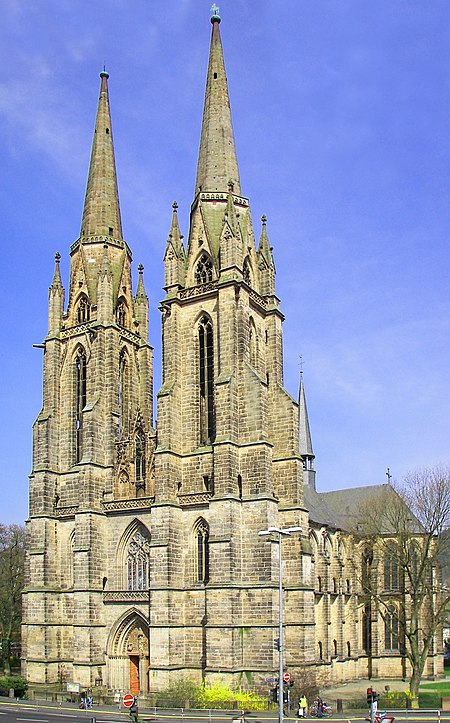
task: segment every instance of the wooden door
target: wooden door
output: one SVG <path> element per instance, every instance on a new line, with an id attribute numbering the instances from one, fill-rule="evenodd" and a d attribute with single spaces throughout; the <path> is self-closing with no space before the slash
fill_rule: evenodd
<path id="1" fill-rule="evenodd" d="M 139 670 L 139 656 L 131 655 L 130 658 L 130 693 L 133 695 L 138 695 L 140 691 Z"/>

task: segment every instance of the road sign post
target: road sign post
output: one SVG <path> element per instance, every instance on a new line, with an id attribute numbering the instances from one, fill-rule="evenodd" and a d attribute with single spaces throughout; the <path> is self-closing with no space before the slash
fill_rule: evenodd
<path id="1" fill-rule="evenodd" d="M 123 697 L 123 703 L 124 707 L 129 708 L 133 705 L 134 700 L 134 696 L 131 694 L 125 694 Z"/>

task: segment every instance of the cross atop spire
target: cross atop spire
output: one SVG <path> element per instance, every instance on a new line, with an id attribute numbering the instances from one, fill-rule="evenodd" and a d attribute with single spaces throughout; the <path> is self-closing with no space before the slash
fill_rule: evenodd
<path id="1" fill-rule="evenodd" d="M 218 7 L 214 4 L 211 9 L 212 13 L 212 31 L 205 97 L 195 193 L 213 191 L 227 192 L 228 182 L 232 181 L 234 185 L 234 194 L 241 195 L 240 183 L 233 130 L 228 89 L 219 26 L 220 20 L 218 13 Z"/>
<path id="2" fill-rule="evenodd" d="M 81 236 L 111 236 L 117 240 L 123 240 L 119 202 L 111 121 L 108 90 L 108 74 L 104 69 L 100 74 L 101 82 L 100 93 L 91 156 L 81 230 Z"/>

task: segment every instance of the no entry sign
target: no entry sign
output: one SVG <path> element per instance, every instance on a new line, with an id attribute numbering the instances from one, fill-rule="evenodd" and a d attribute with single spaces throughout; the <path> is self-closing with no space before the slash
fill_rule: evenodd
<path id="1" fill-rule="evenodd" d="M 134 696 L 130 694 L 126 694 L 123 698 L 123 704 L 126 708 L 130 708 L 132 705 L 134 700 Z"/>
<path id="2" fill-rule="evenodd" d="M 284 673 L 283 678 L 283 679 L 286 683 L 290 681 L 290 674 L 288 673 Z"/>

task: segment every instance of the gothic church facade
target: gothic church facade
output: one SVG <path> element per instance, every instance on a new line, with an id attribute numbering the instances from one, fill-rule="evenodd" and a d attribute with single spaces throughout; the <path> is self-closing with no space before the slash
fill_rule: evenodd
<path id="1" fill-rule="evenodd" d="M 370 616 L 362 600 L 357 559 L 362 555 L 352 531 L 345 531 L 315 489 L 314 462 L 303 383 L 296 403 L 283 387 L 282 314 L 275 288 L 275 267 L 264 218 L 257 243 L 248 200 L 241 190 L 218 18 L 214 14 L 195 192 L 186 247 L 180 232 L 176 203 L 164 257 L 162 385 L 157 395 L 157 428 L 153 419 L 153 357 L 149 338 L 149 307 L 141 265 L 136 292 L 132 289 L 130 248 L 123 239 L 108 92 L 108 75 L 103 71 L 80 236 L 70 247 L 70 285 L 66 304 L 57 255 L 49 297 L 48 333 L 44 343 L 43 407 L 34 425 L 23 636 L 23 672 L 31 683 L 70 682 L 142 693 L 163 689 L 181 675 L 200 681 L 218 673 L 228 681 L 247 679 L 257 686 L 278 668 L 278 541 L 261 538 L 257 532 L 272 527 L 299 526 L 303 532 L 283 541 L 285 606 L 285 667 L 292 672 L 309 667 L 320 683 L 348 680 L 370 674 L 396 675 L 402 670 L 398 650 L 385 650 L 384 622 Z"/>

